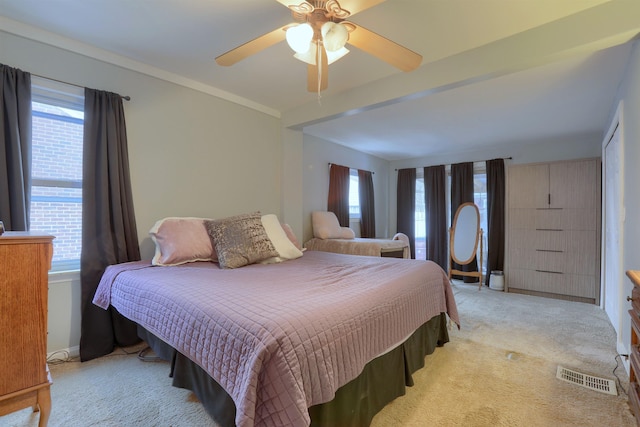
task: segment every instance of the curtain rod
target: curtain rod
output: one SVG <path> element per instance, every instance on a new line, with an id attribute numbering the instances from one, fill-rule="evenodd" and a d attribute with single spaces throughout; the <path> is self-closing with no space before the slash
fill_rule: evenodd
<path id="1" fill-rule="evenodd" d="M 357 168 L 353 168 L 346 166 L 336 164 L 334 165 L 339 166 L 348 167 L 350 169 L 356 169 L 361 170 Z M 329 162 L 328 164 L 330 168 L 334 163 Z M 369 171 L 373 174 L 375 174 L 375 172 L 373 171 Z"/>
<path id="2" fill-rule="evenodd" d="M 489 160 L 501 159 L 506 160 L 511 160 L 514 158 L 510 157 L 505 157 L 501 158 L 499 157 L 497 158 L 485 160 L 479 160 L 475 161 L 463 162 L 461 163 L 473 163 L 480 162 L 484 161 L 485 162 Z M 400 169 L 395 169 L 395 171 L 398 171 Z M 410 168 L 403 168 L 406 169 L 412 169 Z"/>
<path id="3" fill-rule="evenodd" d="M 45 79 L 73 86 L 77 87 L 82 88 L 84 89 L 85 87 L 80 85 L 60 80 L 48 77 L 47 77 L 33 73 L 30 73 L 34 76 Z M 131 100 L 130 96 L 123 96 L 118 94 L 121 98 L 127 101 Z"/>

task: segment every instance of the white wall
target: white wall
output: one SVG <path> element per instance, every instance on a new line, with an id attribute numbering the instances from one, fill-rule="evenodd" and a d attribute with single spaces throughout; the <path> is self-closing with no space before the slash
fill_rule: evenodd
<path id="1" fill-rule="evenodd" d="M 304 221 L 303 208 L 304 189 L 303 184 L 303 133 L 300 131 L 282 128 L 283 152 L 282 209 L 282 215 L 281 220 L 287 223 L 291 226 L 299 241 L 304 243 L 303 236 L 303 225 Z"/>
<path id="2" fill-rule="evenodd" d="M 131 96 L 133 100 L 125 103 L 129 142 L 130 161 L 136 219 L 143 258 L 150 258 L 154 249 L 146 233 L 157 219 L 167 216 L 189 215 L 218 217 L 254 210 L 276 213 L 292 225 L 302 242 L 311 237 L 310 211 L 326 209 L 329 176 L 328 162 L 373 171 L 376 202 L 376 237 L 390 237 L 395 233 L 396 215 L 396 169 L 483 160 L 499 157 L 513 157 L 512 163 L 527 163 L 601 156 L 602 135 L 585 135 L 554 141 L 533 141 L 520 149 L 507 145 L 474 152 L 464 152 L 391 162 L 295 131 L 281 128 L 280 119 L 192 89 L 0 31 L 0 62 L 42 76 Z M 48 351 L 77 348 L 80 332 L 80 285 L 77 275 L 62 275 L 50 280 L 49 336 Z M 634 189 L 640 181 L 640 171 L 636 166 L 640 153 L 640 125 L 636 119 L 640 112 L 640 56 L 637 45 L 619 98 L 625 102 L 625 186 Z M 625 229 L 625 269 L 640 269 L 640 252 L 633 247 L 640 234 L 640 199 L 628 193 Z"/>
<path id="3" fill-rule="evenodd" d="M 623 160 L 624 202 L 623 207 L 626 213 L 621 234 L 623 241 L 623 270 L 640 270 L 640 251 L 637 246 L 640 241 L 640 196 L 637 191 L 640 180 L 640 169 L 638 165 L 640 158 L 640 123 L 637 119 L 640 115 L 640 44 L 636 41 L 620 90 L 618 99 L 612 107 L 612 116 L 620 100 L 623 104 L 622 115 L 622 121 L 624 125 L 621 136 L 623 141 Z M 621 331 L 623 348 L 617 351 L 629 355 L 630 345 L 630 319 L 628 315 L 623 315 Z M 626 276 L 622 286 L 621 298 L 619 311 L 624 314 L 631 308 L 625 297 L 630 296 L 633 286 Z"/>
<path id="4" fill-rule="evenodd" d="M 389 161 L 370 155 L 309 135 L 304 135 L 303 156 L 303 184 L 304 188 L 303 205 L 303 242 L 313 237 L 311 222 L 311 212 L 315 210 L 327 210 L 327 205 L 329 182 L 329 162 L 352 168 L 366 170 L 374 172 L 373 178 L 376 222 L 376 238 L 392 237 L 388 226 L 389 204 L 388 189 Z"/>
<path id="5" fill-rule="evenodd" d="M 281 215 L 282 197 L 282 144 L 280 119 L 207 94 L 71 52 L 0 31 L 0 62 L 42 76 L 93 88 L 131 96 L 131 101 L 125 103 L 133 197 L 138 232 L 143 259 L 153 256 L 153 245 L 148 236 L 148 231 L 157 219 L 167 216 L 196 216 L 219 217 L 256 210 Z M 48 351 L 64 349 L 77 350 L 80 333 L 80 286 L 77 274 L 54 278 L 50 282 L 49 330 Z"/>
<path id="6" fill-rule="evenodd" d="M 507 167 L 511 164 L 531 163 L 601 157 L 601 147 L 602 137 L 600 133 L 593 134 L 577 135 L 560 139 L 529 141 L 523 144 L 513 145 L 507 144 L 474 151 L 464 151 L 452 153 L 447 153 L 426 157 L 394 161 L 389 164 L 392 172 L 389 177 L 389 206 L 390 210 L 389 221 L 391 233 L 395 233 L 397 200 L 396 198 L 397 170 L 405 168 L 421 168 L 426 166 L 447 165 L 463 162 L 478 162 L 498 158 L 513 158 L 504 162 Z"/>

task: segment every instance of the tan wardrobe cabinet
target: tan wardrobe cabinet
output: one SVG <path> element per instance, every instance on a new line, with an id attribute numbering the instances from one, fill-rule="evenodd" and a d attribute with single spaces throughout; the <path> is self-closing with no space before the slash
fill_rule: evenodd
<path id="1" fill-rule="evenodd" d="M 510 166 L 508 170 L 507 275 L 506 286 L 509 291 L 599 304 L 600 270 L 600 257 L 601 163 L 599 159 L 588 159 L 571 161 L 517 165 Z"/>
<path id="2" fill-rule="evenodd" d="M 48 278 L 52 255 L 52 237 L 26 232 L 8 232 L 0 236 L 0 416 L 18 410 L 29 407 L 40 411 L 39 427 L 46 426 L 51 408 L 50 387 L 51 382 L 46 362 Z"/>

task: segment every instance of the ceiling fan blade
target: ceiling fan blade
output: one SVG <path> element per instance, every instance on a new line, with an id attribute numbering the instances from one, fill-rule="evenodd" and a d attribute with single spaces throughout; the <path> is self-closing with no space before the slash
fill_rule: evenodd
<path id="1" fill-rule="evenodd" d="M 329 68 L 327 55 L 324 46 L 320 45 L 320 70 L 317 65 L 313 65 L 309 64 L 307 68 L 307 87 L 308 91 L 317 93 L 328 88 L 328 74 Z"/>
<path id="2" fill-rule="evenodd" d="M 275 0 L 277 1 L 281 4 L 285 6 L 285 7 L 289 7 L 291 5 L 299 5 L 299 4 L 304 2 L 304 0 Z"/>
<path id="3" fill-rule="evenodd" d="M 339 2 L 342 7 L 347 10 L 353 15 L 357 13 L 370 8 L 384 2 L 385 0 L 341 0 Z"/>
<path id="4" fill-rule="evenodd" d="M 383 2 L 387 0 L 338 0 L 341 7 L 349 11 L 351 15 L 353 15 L 359 12 L 367 9 Z M 298 5 L 304 2 L 304 0 L 276 0 L 280 3 L 286 7 L 293 5 Z"/>
<path id="5" fill-rule="evenodd" d="M 247 57 L 257 53 L 279 42 L 283 41 L 286 37 L 286 33 L 281 27 L 269 33 L 265 34 L 227 52 L 215 58 L 216 62 L 220 65 L 225 66 L 229 66 L 234 64 Z"/>
<path id="6" fill-rule="evenodd" d="M 422 63 L 422 56 L 413 51 L 359 25 L 350 22 L 348 23 L 356 28 L 349 34 L 348 43 L 400 69 L 406 72 L 416 69 Z"/>

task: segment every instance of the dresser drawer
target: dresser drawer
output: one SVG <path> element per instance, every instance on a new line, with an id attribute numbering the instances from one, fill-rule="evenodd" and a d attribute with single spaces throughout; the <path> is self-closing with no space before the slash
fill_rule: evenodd
<path id="1" fill-rule="evenodd" d="M 629 405 L 636 419 L 636 420 L 640 420 L 640 399 L 639 395 L 640 391 L 637 383 L 631 383 L 629 386 Z M 640 424 L 640 422 L 637 423 Z"/>
<path id="2" fill-rule="evenodd" d="M 633 290 L 632 291 L 632 308 L 636 313 L 640 314 L 640 287 L 634 286 Z"/>
<path id="3" fill-rule="evenodd" d="M 630 379 L 629 377 L 630 384 L 638 385 L 639 381 L 637 375 L 640 369 L 640 353 L 637 344 L 635 345 L 631 345 L 630 358 Z"/>
<path id="4" fill-rule="evenodd" d="M 640 342 L 638 342 L 638 337 L 640 337 L 640 313 L 634 310 L 629 310 L 628 313 L 631 319 L 632 334 L 631 335 L 631 343 L 632 347 L 637 346 Z"/>

